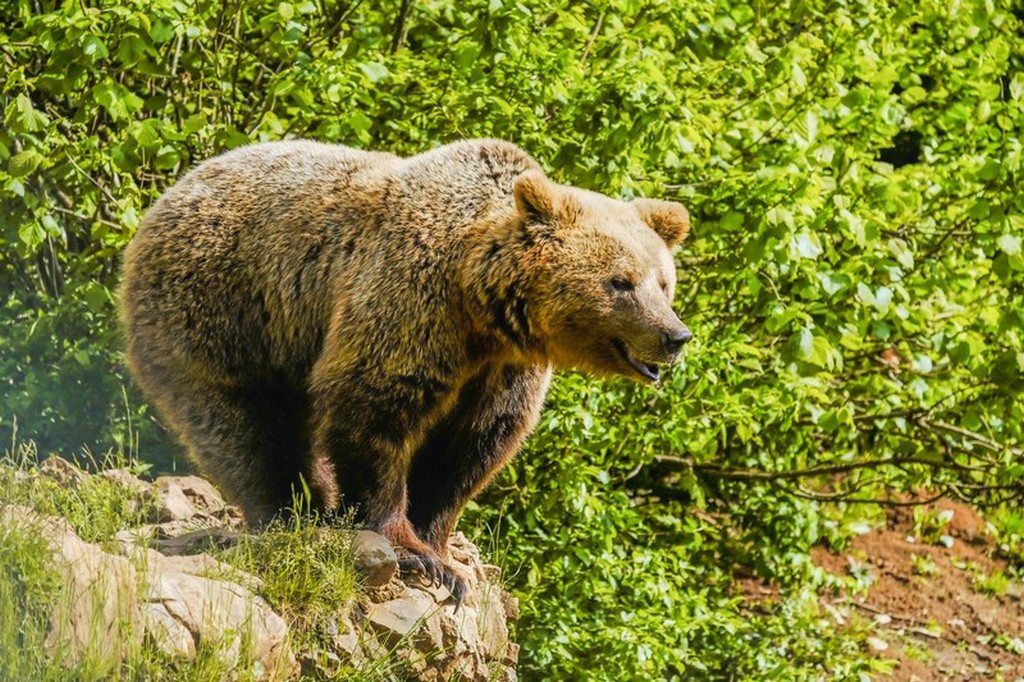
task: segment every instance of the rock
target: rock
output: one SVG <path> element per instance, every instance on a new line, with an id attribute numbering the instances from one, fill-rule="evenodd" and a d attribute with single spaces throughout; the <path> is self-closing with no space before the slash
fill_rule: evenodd
<path id="1" fill-rule="evenodd" d="M 149 547 L 166 556 L 172 556 L 195 555 L 212 550 L 220 550 L 235 546 L 242 538 L 241 532 L 218 526 L 187 532 L 176 536 L 163 538 L 154 533 L 149 542 Z"/>
<path id="2" fill-rule="evenodd" d="M 80 539 L 64 519 L 42 516 L 28 508 L 12 505 L 0 508 L 0 527 L 18 532 L 39 534 L 53 550 L 55 567 L 60 571 L 64 586 L 64 598 L 59 600 L 50 619 L 51 627 L 46 643 L 48 649 L 63 656 L 67 665 L 73 665 L 92 652 L 112 653 L 111 664 L 140 643 L 142 633 L 136 569 L 127 559 L 105 553 L 98 547 Z"/>
<path id="3" fill-rule="evenodd" d="M 134 546 L 147 546 L 158 550 L 165 554 L 194 554 L 215 547 L 226 548 L 238 543 L 244 523 L 240 514 L 236 507 L 228 506 L 216 517 L 194 516 L 187 518 L 146 525 L 121 531 L 116 534 L 116 538 L 127 553 Z"/>
<path id="4" fill-rule="evenodd" d="M 77 488 L 89 478 L 89 474 L 84 471 L 76 465 L 56 455 L 52 455 L 38 465 L 38 471 L 43 475 L 53 480 L 62 486 L 72 488 Z"/>
<path id="5" fill-rule="evenodd" d="M 146 559 L 151 559 L 154 554 L 158 555 L 157 562 L 165 570 L 171 570 L 195 576 L 223 580 L 238 584 L 253 592 L 258 591 L 262 585 L 262 580 L 255 576 L 244 572 L 207 554 L 201 554 L 186 556 L 168 556 L 151 550 Z"/>
<path id="6" fill-rule="evenodd" d="M 507 621 L 517 621 L 520 617 L 519 599 L 514 596 L 502 590 L 501 597 Z"/>
<path id="7" fill-rule="evenodd" d="M 398 678 L 430 681 L 456 679 L 474 682 L 497 680 L 511 682 L 516 679 L 517 646 L 509 641 L 508 622 L 510 614 L 518 616 L 518 603 L 495 582 L 500 573 L 495 567 L 488 568 L 480 560 L 478 550 L 460 533 L 454 533 L 449 540 L 450 563 L 466 581 L 467 591 L 465 600 L 457 609 L 446 588 L 426 585 L 418 575 L 395 577 L 388 583 L 367 592 L 368 599 L 361 600 L 339 623 L 339 635 L 334 638 L 335 652 L 354 663 L 378 658 L 384 653 L 396 661 Z"/>
<path id="8" fill-rule="evenodd" d="M 889 643 L 885 640 L 878 637 L 870 636 L 865 639 L 866 644 L 872 651 L 879 652 L 886 651 L 889 647 Z"/>
<path id="9" fill-rule="evenodd" d="M 97 475 L 124 488 L 134 494 L 147 499 L 151 499 L 153 495 L 153 485 L 140 479 L 131 473 L 128 469 L 108 469 L 100 471 Z"/>
<path id="10" fill-rule="evenodd" d="M 248 672 L 255 678 L 286 679 L 298 669 L 287 642 L 288 626 L 256 592 L 260 580 L 205 555 L 168 557 L 132 544 L 128 557 L 109 554 L 96 545 L 82 541 L 63 519 L 43 516 L 23 507 L 9 506 L 0 508 L 0 527 L 41 534 L 54 551 L 55 562 L 65 581 L 67 598 L 59 601 L 51 618 L 51 631 L 47 644 L 68 657 L 67 664 L 74 665 L 93 652 L 100 652 L 114 664 L 146 637 L 171 656 L 193 659 L 198 643 L 209 647 L 229 668 L 241 666 L 243 650 L 256 667 Z"/>
<path id="11" fill-rule="evenodd" d="M 400 580 L 396 574 L 390 582 L 379 587 L 366 587 L 365 592 L 367 598 L 370 603 L 380 603 L 400 598 L 405 592 L 407 588 L 407 584 Z"/>
<path id="12" fill-rule="evenodd" d="M 126 469 L 110 469 L 101 471 L 96 475 L 122 488 L 128 493 L 127 508 L 130 513 L 139 514 L 148 509 L 151 514 L 151 509 L 155 496 L 152 484 L 139 479 Z"/>
<path id="13" fill-rule="evenodd" d="M 427 617 L 437 606 L 435 599 L 424 591 L 416 589 L 409 589 L 401 597 L 379 604 L 373 605 L 368 615 L 369 622 L 385 633 L 396 635 L 399 639 L 407 637 L 417 631 L 422 624 L 427 621 Z M 431 637 L 433 644 L 439 648 L 441 644 L 440 628 L 436 628 L 436 635 Z M 432 624 L 436 625 L 436 618 Z"/>
<path id="14" fill-rule="evenodd" d="M 287 645 L 288 627 L 284 620 L 273 611 L 267 603 L 248 588 L 229 580 L 227 576 L 237 578 L 238 571 L 221 564 L 222 573 L 216 577 L 205 574 L 214 560 L 208 557 L 166 557 L 150 549 L 143 619 L 147 631 L 166 653 L 191 659 L 195 656 L 195 646 L 199 643 L 221 643 L 216 655 L 229 667 L 235 668 L 240 665 L 243 648 L 273 680 L 283 678 L 293 673 L 296 665 Z"/>
<path id="15" fill-rule="evenodd" d="M 162 522 L 182 521 L 190 519 L 195 515 L 195 511 L 181 488 L 176 482 L 164 481 L 162 485 L 156 485 L 157 495 L 156 499 L 157 521 Z"/>
<path id="16" fill-rule="evenodd" d="M 368 587 L 379 587 L 389 583 L 398 570 L 398 560 L 396 552 L 384 537 L 372 531 L 362 530 L 355 532 L 352 542 L 352 547 L 355 568 L 363 579 L 363 584 Z"/>
<path id="17" fill-rule="evenodd" d="M 211 484 L 195 476 L 161 477 L 151 484 L 134 477 L 126 468 L 98 473 L 153 509 L 157 522 L 117 533 L 120 554 L 81 540 L 64 520 L 43 516 L 22 507 L 0 506 L 0 528 L 16 523 L 27 532 L 39 533 L 50 545 L 71 597 L 54 610 L 49 645 L 73 666 L 98 647 L 113 665 L 145 640 L 173 658 L 194 659 L 198 647 L 209 648 L 241 678 L 284 679 L 300 674 L 300 666 L 288 645 L 288 624 L 258 595 L 260 580 L 204 553 L 237 545 L 245 525 L 237 507 L 227 505 Z M 515 681 L 518 646 L 509 641 L 508 622 L 518 618 L 518 601 L 500 588 L 500 568 L 482 563 L 478 549 L 457 532 L 448 539 L 449 563 L 465 581 L 468 593 L 458 609 L 446 588 L 428 584 L 417 574 L 399 576 L 397 555 L 385 538 L 373 532 L 326 529 L 317 532 L 344 533 L 351 541 L 355 568 L 362 577 L 363 594 L 320 622 L 327 649 L 300 652 L 301 673 L 314 677 L 343 675 L 352 666 L 377 666 L 386 661 L 389 678 L 414 680 Z M 67 486 L 80 486 L 90 478 L 88 473 L 56 456 L 40 467 L 43 474 Z M 116 668 L 99 674 L 116 675 Z"/>
<path id="18" fill-rule="evenodd" d="M 221 496 L 210 483 L 196 476 L 164 476 L 156 478 L 153 485 L 156 491 L 157 513 L 157 520 L 163 522 L 189 519 L 197 515 L 206 517 L 217 516 L 228 506 Z"/>

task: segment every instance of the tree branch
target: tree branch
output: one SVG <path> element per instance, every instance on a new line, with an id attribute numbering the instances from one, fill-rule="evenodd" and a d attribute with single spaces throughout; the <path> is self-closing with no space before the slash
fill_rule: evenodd
<path id="1" fill-rule="evenodd" d="M 408 30 L 407 21 L 412 5 L 412 0 L 401 0 L 399 12 L 395 20 L 390 51 L 393 55 L 401 48 L 405 41 Z"/>
<path id="2" fill-rule="evenodd" d="M 1019 448 L 1014 448 L 993 440 L 976 432 L 951 424 L 941 421 L 933 421 L 922 417 L 916 420 L 922 428 L 935 430 L 936 429 L 957 435 L 971 442 L 979 445 L 993 452 L 1009 452 L 1017 456 L 1021 456 L 1022 452 Z"/>
<path id="3" fill-rule="evenodd" d="M 892 457 L 864 460 L 831 465 L 822 465 L 800 469 L 780 471 L 770 471 L 757 469 L 725 467 L 717 464 L 706 464 L 694 462 L 691 458 L 667 455 L 661 455 L 654 458 L 654 462 L 675 469 L 687 469 L 708 477 L 724 480 L 767 481 L 797 480 L 817 476 L 824 476 L 847 473 L 858 470 L 910 464 L 917 464 L 925 466 L 970 471 L 972 467 L 948 461 L 937 461 L 919 458 L 902 458 Z"/>

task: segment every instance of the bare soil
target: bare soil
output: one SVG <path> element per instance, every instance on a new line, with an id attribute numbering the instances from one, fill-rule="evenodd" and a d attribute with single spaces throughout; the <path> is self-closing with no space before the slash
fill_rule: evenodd
<path id="1" fill-rule="evenodd" d="M 934 518 L 942 511 L 952 511 L 952 517 L 938 532 L 915 534 L 914 508 L 900 507 L 888 511 L 885 526 L 855 537 L 844 551 L 835 552 L 820 546 L 811 553 L 816 564 L 835 576 L 859 575 L 869 586 L 865 593 L 821 594 L 820 604 L 837 629 L 852 629 L 865 634 L 865 654 L 893 661 L 892 675 L 878 675 L 876 679 L 900 682 L 1024 682 L 1024 583 L 1007 575 L 1007 562 L 997 557 L 996 544 L 983 519 L 969 506 L 944 500 L 920 508 Z M 753 577 L 741 577 L 734 583 L 750 609 L 778 600 L 778 588 Z M 1006 575 L 1006 581 L 985 580 L 999 574 Z"/>
<path id="2" fill-rule="evenodd" d="M 1006 562 L 995 556 L 995 543 L 982 518 L 969 506 L 942 500 L 923 508 L 933 515 L 944 509 L 954 513 L 947 524 L 929 537 L 915 537 L 913 509 L 902 507 L 889 511 L 885 526 L 856 537 L 845 551 L 833 552 L 821 547 L 814 552 L 814 561 L 834 575 L 859 574 L 871 582 L 866 594 L 822 596 L 822 605 L 839 627 L 856 627 L 869 630 L 866 646 L 870 654 L 896 661 L 890 680 L 924 682 L 944 680 L 983 681 L 1024 679 L 1024 586 L 1020 581 L 991 579 L 993 575 L 1006 574 Z"/>

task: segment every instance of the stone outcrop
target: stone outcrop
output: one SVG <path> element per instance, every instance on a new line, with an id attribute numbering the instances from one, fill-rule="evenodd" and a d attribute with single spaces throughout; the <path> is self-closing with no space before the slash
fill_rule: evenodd
<path id="1" fill-rule="evenodd" d="M 194 659 L 199 644 L 207 644 L 228 667 L 236 668 L 244 663 L 240 655 L 243 645 L 259 676 L 282 680 L 298 669 L 287 642 L 288 626 L 255 591 L 258 586 L 255 579 L 207 556 L 166 557 L 156 551 L 138 547 L 124 555 L 109 553 L 96 544 L 83 542 L 64 519 L 39 515 L 28 509 L 12 505 L 0 508 L 0 527 L 39 534 L 53 551 L 56 566 L 64 582 L 65 594 L 56 604 L 47 645 L 73 663 L 91 651 L 128 657 L 132 648 L 140 645 L 144 638 L 172 657 Z"/>
<path id="2" fill-rule="evenodd" d="M 137 589 L 138 573 L 134 565 L 126 558 L 109 554 L 93 544 L 82 541 L 71 529 L 66 520 L 42 516 L 25 507 L 7 505 L 0 508 L 0 532 L 23 532 L 42 537 L 53 552 L 55 564 L 61 572 L 65 597 L 56 603 L 46 644 L 51 653 L 62 656 L 67 664 L 74 664 L 90 651 L 115 652 L 123 656 L 141 641 L 141 603 Z"/>
<path id="3" fill-rule="evenodd" d="M 40 534 L 52 549 L 68 595 L 53 612 L 50 646 L 73 663 L 93 646 L 125 656 L 142 643 L 159 648 L 170 657 L 193 659 L 199 646 L 209 646 L 232 670 L 246 665 L 257 679 L 292 679 L 301 672 L 330 674 L 333 668 L 358 669 L 363 665 L 383 666 L 394 679 L 433 680 L 461 679 L 468 682 L 515 681 L 518 646 L 509 641 L 508 622 L 518 617 L 517 602 L 500 588 L 498 568 L 482 563 L 477 549 L 460 533 L 453 534 L 449 546 L 452 563 L 467 584 L 467 596 L 459 606 L 444 587 L 426 584 L 418 575 L 399 575 L 396 552 L 383 537 L 368 531 L 318 530 L 351 534 L 352 562 L 363 583 L 360 595 L 331 618 L 319 652 L 293 651 L 288 623 L 260 596 L 260 580 L 205 553 L 232 547 L 243 539 L 245 531 L 238 509 L 227 504 L 206 480 L 193 476 L 167 476 L 147 483 L 121 468 L 98 473 L 148 509 L 150 524 L 122 530 L 114 542 L 101 545 L 83 541 L 64 519 L 42 516 L 26 508 L 0 503 L 0 525 Z M 82 485 L 90 475 L 61 458 L 49 458 L 38 472 L 73 488 Z"/>
<path id="4" fill-rule="evenodd" d="M 355 661 L 379 658 L 387 651 L 392 651 L 393 667 L 398 678 L 437 681 L 456 679 L 474 682 L 499 681 L 515 681 L 518 646 L 509 640 L 508 621 L 518 617 L 518 606 L 514 597 L 504 592 L 498 584 L 499 569 L 483 564 L 478 551 L 461 533 L 454 533 L 448 543 L 452 563 L 466 583 L 467 593 L 462 605 L 456 605 L 447 589 L 427 583 L 416 576 L 398 577 L 375 589 L 368 589 L 352 610 L 341 619 L 334 644 L 338 653 Z"/>
<path id="5" fill-rule="evenodd" d="M 219 642 L 218 655 L 234 670 L 243 662 L 241 649 L 260 667 L 256 669 L 273 679 L 287 678 L 295 669 L 295 662 L 287 644 L 288 626 L 255 591 L 259 586 L 253 577 L 237 571 L 205 555 L 166 557 L 152 550 L 147 550 L 148 573 L 142 615 L 145 632 L 165 653 L 190 659 L 196 655 L 196 645 L 203 642 Z"/>

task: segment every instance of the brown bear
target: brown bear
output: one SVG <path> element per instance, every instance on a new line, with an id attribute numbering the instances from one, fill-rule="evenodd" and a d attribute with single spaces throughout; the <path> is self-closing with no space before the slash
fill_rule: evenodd
<path id="1" fill-rule="evenodd" d="M 463 585 L 441 558 L 462 508 L 516 452 L 537 421 L 554 365 L 656 382 L 660 363 L 672 363 L 691 334 L 670 308 L 677 278 L 670 249 L 684 239 L 690 226 L 687 211 L 677 203 L 644 198 L 628 203 L 549 181 L 532 158 L 513 144 L 495 140 L 460 141 L 408 159 L 308 141 L 265 143 L 240 148 L 200 164 L 150 208 L 125 255 L 121 310 L 129 365 L 142 388 L 201 469 L 258 525 L 289 506 L 301 481 L 312 482 L 313 505 L 323 508 L 336 503 L 321 476 L 328 470 L 343 505 L 403 550 L 402 567 L 444 582 L 459 599 Z"/>

